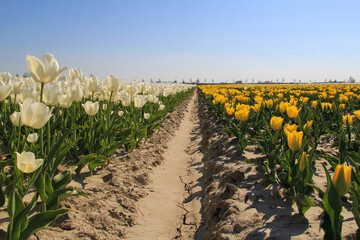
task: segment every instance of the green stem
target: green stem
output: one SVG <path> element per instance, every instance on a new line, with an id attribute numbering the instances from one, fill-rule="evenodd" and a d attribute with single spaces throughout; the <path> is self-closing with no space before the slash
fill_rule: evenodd
<path id="1" fill-rule="evenodd" d="M 44 83 L 41 83 L 41 87 L 40 96 L 40 102 L 42 102 L 43 97 L 43 93 Z"/>

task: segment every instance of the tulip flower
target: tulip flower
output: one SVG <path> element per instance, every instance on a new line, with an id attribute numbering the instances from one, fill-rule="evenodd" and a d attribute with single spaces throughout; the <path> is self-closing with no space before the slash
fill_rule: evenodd
<path id="1" fill-rule="evenodd" d="M 0 101 L 4 101 L 8 96 L 10 93 L 11 92 L 12 88 L 10 85 L 6 85 L 4 82 L 0 81 Z"/>
<path id="2" fill-rule="evenodd" d="M 277 106 L 277 110 L 278 110 L 282 113 L 283 113 L 287 110 L 286 109 L 289 105 L 289 103 L 287 102 L 282 102 Z"/>
<path id="3" fill-rule="evenodd" d="M 228 107 L 227 109 L 226 107 L 227 114 L 231 116 L 232 115 L 234 114 L 235 110 L 233 107 Z"/>
<path id="4" fill-rule="evenodd" d="M 353 119 L 353 115 L 343 115 L 343 121 L 344 125 L 348 126 L 352 126 Z"/>
<path id="5" fill-rule="evenodd" d="M 164 110 L 165 106 L 166 105 L 160 104 L 159 107 L 159 111 L 160 111 Z"/>
<path id="6" fill-rule="evenodd" d="M 135 98 L 134 96 L 134 106 L 137 108 L 142 108 L 146 103 L 146 99 L 145 101 L 144 97 L 140 96 L 136 96 Z"/>
<path id="7" fill-rule="evenodd" d="M 38 139 L 38 134 L 36 133 L 32 133 L 34 134 L 29 134 L 27 137 L 27 141 L 31 143 L 33 143 L 37 141 Z"/>
<path id="8" fill-rule="evenodd" d="M 338 164 L 336 168 L 334 173 L 332 181 L 339 195 L 342 196 L 346 194 L 349 191 L 351 183 L 351 174 L 352 166 L 348 166 L 348 167 L 342 164 Z"/>
<path id="9" fill-rule="evenodd" d="M 67 69 L 66 67 L 59 69 L 59 66 L 57 61 L 52 54 L 44 54 L 39 59 L 33 56 L 29 55 L 26 56 L 27 66 L 27 67 L 32 78 L 36 81 L 42 83 L 47 83 L 55 81 L 59 74 Z"/>
<path id="10" fill-rule="evenodd" d="M 94 115 L 98 112 L 99 108 L 99 106 L 98 102 L 94 102 L 94 103 L 90 101 L 88 101 L 84 104 L 82 104 L 83 107 L 87 115 L 93 116 Z"/>
<path id="11" fill-rule="evenodd" d="M 301 148 L 302 144 L 303 137 L 303 133 L 302 131 L 298 132 L 297 131 L 293 131 L 293 132 L 287 134 L 288 145 L 291 150 L 293 151 L 297 151 Z"/>
<path id="12" fill-rule="evenodd" d="M 88 78 L 86 83 L 87 89 L 90 92 L 97 92 L 101 90 L 102 85 L 100 81 L 97 77 L 92 77 Z"/>
<path id="13" fill-rule="evenodd" d="M 72 68 L 68 70 L 69 74 L 69 75 L 71 79 L 81 79 L 83 75 L 82 72 L 82 70 L 80 69 L 76 69 Z"/>
<path id="14" fill-rule="evenodd" d="M 356 110 L 358 111 L 354 111 L 354 114 L 359 121 L 360 119 L 360 110 Z"/>
<path id="15" fill-rule="evenodd" d="M 308 163 L 308 161 L 306 153 L 307 152 L 303 152 L 300 160 L 299 167 L 300 171 L 303 172 L 306 167 Z"/>
<path id="16" fill-rule="evenodd" d="M 280 129 L 281 129 L 281 128 L 284 118 L 281 117 L 273 116 L 270 121 L 271 128 L 276 131 Z"/>
<path id="17" fill-rule="evenodd" d="M 313 121 L 312 119 L 311 121 L 307 121 L 307 123 L 303 126 L 305 127 L 303 127 L 305 132 L 308 134 L 310 133 L 312 127 Z"/>
<path id="18" fill-rule="evenodd" d="M 252 107 L 250 108 L 254 110 L 254 112 L 258 112 L 260 109 L 261 108 L 261 104 L 255 104 L 254 106 L 250 106 Z"/>
<path id="19" fill-rule="evenodd" d="M 26 98 L 30 98 L 35 99 L 38 97 L 38 92 L 35 87 L 31 86 L 23 86 L 20 91 L 20 101 L 23 102 Z"/>
<path id="20" fill-rule="evenodd" d="M 144 113 L 144 119 L 149 119 L 150 117 L 150 113 Z"/>
<path id="21" fill-rule="evenodd" d="M 235 119 L 239 121 L 240 119 L 240 121 L 244 121 L 248 120 L 249 116 L 249 112 L 251 111 L 245 109 L 241 109 L 243 110 L 237 111 L 235 113 Z"/>
<path id="22" fill-rule="evenodd" d="M 31 173 L 37 170 L 43 163 L 43 159 L 35 159 L 35 157 L 34 153 L 30 152 L 23 152 L 20 154 L 16 152 L 17 157 L 16 161 L 16 165 L 19 170 L 25 173 Z"/>
<path id="23" fill-rule="evenodd" d="M 113 92 L 117 92 L 119 88 L 120 83 L 120 79 L 112 75 L 108 75 L 105 82 L 105 87 L 106 87 L 108 91 Z"/>
<path id="24" fill-rule="evenodd" d="M 271 108 L 273 107 L 274 101 L 271 99 L 265 101 L 266 107 L 270 109 Z"/>
<path id="25" fill-rule="evenodd" d="M 49 83 L 44 86 L 43 95 L 43 100 L 45 104 L 54 106 L 58 105 L 62 92 L 60 87 L 57 83 L 53 82 L 51 83 Z"/>
<path id="26" fill-rule="evenodd" d="M 13 125 L 18 127 L 23 125 L 22 121 L 21 120 L 21 113 L 19 112 L 14 112 L 10 115 L 10 119 Z"/>
<path id="27" fill-rule="evenodd" d="M 122 111 L 118 111 L 119 118 L 120 116 L 121 118 L 124 114 L 124 112 Z"/>
<path id="28" fill-rule="evenodd" d="M 299 109 L 295 106 L 289 106 L 286 108 L 287 114 L 290 118 L 297 118 L 300 110 L 302 109 Z"/>
<path id="29" fill-rule="evenodd" d="M 318 101 L 312 101 L 311 104 L 312 107 L 315 108 L 317 107 Z"/>
<path id="30" fill-rule="evenodd" d="M 59 102 L 59 106 L 63 108 L 68 108 L 72 105 L 72 101 L 73 102 L 71 98 L 68 97 L 68 95 L 64 94 L 60 96 Z"/>
<path id="31" fill-rule="evenodd" d="M 284 129 L 285 134 L 288 135 L 288 134 L 293 132 L 296 131 L 298 126 L 295 124 L 291 125 L 289 124 L 285 124 Z"/>
<path id="32" fill-rule="evenodd" d="M 83 96 L 83 90 L 81 85 L 80 84 L 76 84 L 72 86 L 67 89 L 67 94 L 68 96 L 72 101 L 79 102 L 82 100 Z"/>
<path id="33" fill-rule="evenodd" d="M 33 99 L 29 98 L 26 98 L 20 107 L 21 117 L 21 121 L 22 121 L 24 125 L 37 129 L 41 128 L 47 123 L 49 119 L 52 116 L 53 106 L 50 111 L 48 107 L 43 103 L 37 102 L 33 102 Z"/>

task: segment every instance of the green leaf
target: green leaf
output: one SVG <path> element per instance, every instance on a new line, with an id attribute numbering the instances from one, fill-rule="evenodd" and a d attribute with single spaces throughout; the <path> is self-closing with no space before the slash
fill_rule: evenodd
<path id="1" fill-rule="evenodd" d="M 67 138 L 69 134 L 79 128 L 74 128 L 65 132 L 59 139 L 51 148 L 46 158 L 45 163 L 49 164 L 52 160 L 53 161 L 54 156 L 57 154 L 61 147 L 61 145 L 66 138 Z M 51 169 L 51 171 L 55 171 L 53 170 Z"/>
<path id="2" fill-rule="evenodd" d="M 309 209 L 315 205 L 308 196 L 303 194 L 300 194 L 295 197 L 295 201 L 298 207 L 299 213 L 303 215 Z"/>
<path id="3" fill-rule="evenodd" d="M 46 193 L 45 186 L 45 179 L 43 174 L 40 174 L 38 178 L 37 178 L 35 182 L 35 186 L 39 194 L 42 201 L 45 202 L 46 202 L 48 197 Z"/>
<path id="4" fill-rule="evenodd" d="M 68 209 L 59 209 L 57 210 L 50 210 L 36 214 L 30 218 L 28 224 L 26 228 L 23 232 L 21 232 L 20 238 L 21 240 L 25 240 L 27 239 L 33 234 L 39 230 L 40 230 L 52 224 L 56 219 L 62 215 L 63 215 L 68 212 Z"/>
<path id="5" fill-rule="evenodd" d="M 58 209 L 62 200 L 68 197 L 73 196 L 81 195 L 87 197 L 85 193 L 81 190 L 74 188 L 71 187 L 67 188 L 62 188 L 55 191 L 51 194 L 50 194 L 46 203 L 46 206 L 48 210 L 54 209 Z"/>
<path id="6" fill-rule="evenodd" d="M 69 167 L 71 168 L 55 176 L 52 180 L 52 186 L 54 190 L 55 191 L 63 187 L 68 185 L 71 181 L 72 180 L 72 176 L 73 172 L 77 169 L 77 166 L 72 166 L 74 167 Z"/>

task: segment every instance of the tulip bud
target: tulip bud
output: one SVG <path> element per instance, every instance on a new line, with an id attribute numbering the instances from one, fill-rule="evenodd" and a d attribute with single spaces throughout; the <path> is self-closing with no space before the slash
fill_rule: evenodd
<path id="1" fill-rule="evenodd" d="M 118 111 L 119 118 L 120 116 L 121 118 L 124 114 L 124 112 L 122 111 Z"/>
<path id="2" fill-rule="evenodd" d="M 23 152 L 20 154 L 16 152 L 17 157 L 16 161 L 16 165 L 19 170 L 25 173 L 31 173 L 35 171 L 42 165 L 43 161 L 43 159 L 35 159 L 35 157 L 34 153 L 30 152 Z"/>
<path id="3" fill-rule="evenodd" d="M 306 153 L 307 152 L 303 152 L 300 160 L 299 167 L 300 171 L 303 172 L 306 167 L 308 163 L 308 161 Z"/>
<path id="4" fill-rule="evenodd" d="M 144 119 L 149 119 L 150 117 L 150 113 L 144 113 Z"/>
<path id="5" fill-rule="evenodd" d="M 339 195 L 342 196 L 346 194 L 349 191 L 351 183 L 351 174 L 352 166 L 348 166 L 348 167 L 342 164 L 338 164 L 336 168 L 334 173 L 332 181 Z"/>
<path id="6" fill-rule="evenodd" d="M 164 110 L 165 106 L 166 105 L 161 104 L 159 107 L 159 111 L 160 111 Z"/>
<path id="7" fill-rule="evenodd" d="M 311 130 L 313 122 L 313 120 L 309 121 L 307 121 L 307 122 L 304 126 L 304 130 L 306 134 L 309 134 Z"/>
<path id="8" fill-rule="evenodd" d="M 281 117 L 273 116 L 270 121 L 271 128 L 276 131 L 280 129 L 281 129 L 282 124 L 284 119 Z"/>
<path id="9" fill-rule="evenodd" d="M 36 133 L 32 133 L 34 134 L 29 134 L 27 138 L 27 141 L 31 143 L 33 143 L 37 141 L 38 139 L 38 134 Z"/>

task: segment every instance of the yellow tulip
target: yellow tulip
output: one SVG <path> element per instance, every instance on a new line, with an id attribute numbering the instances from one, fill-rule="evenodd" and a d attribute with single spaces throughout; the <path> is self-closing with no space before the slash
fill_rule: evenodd
<path id="1" fill-rule="evenodd" d="M 312 101 L 312 104 L 311 104 L 313 108 L 316 108 L 318 103 L 317 101 Z"/>
<path id="2" fill-rule="evenodd" d="M 266 107 L 270 109 L 271 108 L 273 107 L 274 101 L 271 99 L 265 101 Z"/>
<path id="3" fill-rule="evenodd" d="M 236 110 L 232 107 L 228 107 L 230 108 L 226 108 L 227 114 L 229 115 L 233 115 L 235 111 Z"/>
<path id="4" fill-rule="evenodd" d="M 257 104 L 259 103 L 256 104 L 253 106 L 250 107 L 255 111 L 253 112 L 258 112 L 260 110 L 261 106 L 261 104 Z"/>
<path id="5" fill-rule="evenodd" d="M 352 166 L 348 166 L 348 167 L 342 164 L 338 164 L 336 168 L 334 173 L 332 181 L 339 195 L 342 196 L 346 194 L 349 191 L 351 183 L 351 174 Z"/>
<path id="6" fill-rule="evenodd" d="M 295 106 L 289 106 L 286 108 L 287 114 L 290 118 L 297 118 L 300 110 L 302 109 L 299 109 Z"/>
<path id="7" fill-rule="evenodd" d="M 277 131 L 277 130 L 281 129 L 282 124 L 284 119 L 281 117 L 273 116 L 270 121 L 270 124 L 272 129 Z"/>
<path id="8" fill-rule="evenodd" d="M 289 103 L 287 102 L 281 102 L 278 106 L 277 104 L 277 109 L 282 113 L 283 113 L 287 110 L 286 109 L 289 105 Z"/>
<path id="9" fill-rule="evenodd" d="M 299 167 L 300 171 L 303 172 L 306 167 L 308 163 L 308 161 L 306 153 L 307 152 L 303 152 L 300 160 Z"/>
<path id="10" fill-rule="evenodd" d="M 249 116 L 249 111 L 245 109 L 241 109 L 243 110 L 237 111 L 235 113 L 235 119 L 239 121 L 240 119 L 240 121 L 244 121 L 248 120 Z"/>
<path id="11" fill-rule="evenodd" d="M 292 151 L 297 151 L 301 148 L 302 144 L 303 137 L 303 133 L 302 131 L 298 132 L 297 131 L 293 131 L 293 132 L 287 134 L 287 138 L 289 147 Z"/>
<path id="12" fill-rule="evenodd" d="M 358 111 L 354 111 L 354 114 L 359 121 L 360 119 L 360 110 L 356 110 Z"/>
<path id="13" fill-rule="evenodd" d="M 343 115 L 343 121 L 344 125 L 348 126 L 352 126 L 353 119 L 353 115 Z"/>
<path id="14" fill-rule="evenodd" d="M 306 121 L 308 122 L 304 125 L 303 129 L 304 127 L 304 130 L 307 134 L 310 133 L 312 127 L 313 121 L 313 120 L 309 121 Z"/>
<path id="15" fill-rule="evenodd" d="M 285 124 L 284 129 L 285 134 L 288 135 L 288 134 L 293 132 L 296 131 L 298 126 L 295 124 L 291 125 L 289 124 Z"/>

